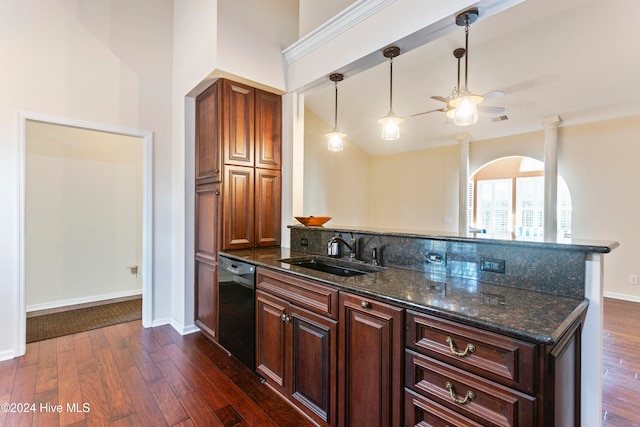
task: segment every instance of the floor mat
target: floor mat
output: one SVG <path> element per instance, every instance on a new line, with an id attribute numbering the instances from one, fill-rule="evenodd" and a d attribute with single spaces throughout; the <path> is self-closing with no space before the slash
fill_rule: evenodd
<path id="1" fill-rule="evenodd" d="M 78 309 L 27 318 L 27 343 L 48 339 L 121 323 L 141 319 L 142 311 L 142 299 L 131 300 Z"/>

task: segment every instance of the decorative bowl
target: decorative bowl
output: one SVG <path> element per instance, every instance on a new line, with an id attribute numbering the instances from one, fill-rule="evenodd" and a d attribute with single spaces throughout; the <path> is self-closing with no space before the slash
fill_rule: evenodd
<path id="1" fill-rule="evenodd" d="M 331 219 L 331 217 L 321 216 L 315 217 L 317 216 L 310 216 L 306 217 L 295 217 L 296 219 L 297 220 L 305 226 L 321 226 L 327 222 Z"/>

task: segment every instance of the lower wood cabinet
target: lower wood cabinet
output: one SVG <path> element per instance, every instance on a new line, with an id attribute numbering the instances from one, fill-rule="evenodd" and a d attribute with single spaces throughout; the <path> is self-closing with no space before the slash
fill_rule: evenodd
<path id="1" fill-rule="evenodd" d="M 551 345 L 535 344 L 410 310 L 407 313 L 405 397 L 405 423 L 408 427 L 419 426 L 471 426 L 480 425 L 490 427 L 516 426 L 521 427 L 563 427 L 580 425 L 580 340 L 582 319 L 576 319 L 559 340 Z"/>
<path id="2" fill-rule="evenodd" d="M 580 425 L 580 337 L 583 318 L 576 319 L 553 345 L 536 344 L 368 298 L 295 275 L 259 267 L 256 271 L 256 369 L 268 384 L 319 425 L 349 427 L 452 427 L 456 426 L 515 427 L 563 427 Z"/>
<path id="3" fill-rule="evenodd" d="M 339 398 L 339 426 L 365 426 L 370 427 L 381 426 L 401 426 L 402 421 L 403 333 L 404 310 L 394 306 L 340 291 Z"/>
<path id="4" fill-rule="evenodd" d="M 269 384 L 320 425 L 336 426 L 337 414 L 337 320 L 326 316 L 332 314 L 322 309 L 318 301 L 328 302 L 329 306 L 337 305 L 337 292 L 312 282 L 266 270 L 258 269 L 257 279 L 256 306 L 256 370 Z M 324 316 L 295 304 L 314 306 L 316 311 L 323 312 Z M 288 301 L 276 295 L 289 296 Z"/>

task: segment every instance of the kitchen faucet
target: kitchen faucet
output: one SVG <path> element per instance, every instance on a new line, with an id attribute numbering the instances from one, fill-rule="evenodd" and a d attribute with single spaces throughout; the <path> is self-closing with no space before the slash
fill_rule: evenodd
<path id="1" fill-rule="evenodd" d="M 340 236 L 334 236 L 328 241 L 327 246 L 327 252 L 329 256 L 337 257 L 340 255 L 339 250 L 339 246 L 338 242 L 342 242 L 350 251 L 349 257 L 354 260 L 357 259 L 357 240 L 352 233 L 349 243 L 339 235 Z"/>

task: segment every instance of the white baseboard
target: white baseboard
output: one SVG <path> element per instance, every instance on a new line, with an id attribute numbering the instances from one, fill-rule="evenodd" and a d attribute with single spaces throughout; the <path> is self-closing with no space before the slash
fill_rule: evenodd
<path id="1" fill-rule="evenodd" d="M 198 332 L 201 330 L 194 324 L 186 325 L 182 325 L 177 322 L 173 319 L 172 320 L 170 324 L 177 332 L 184 336 L 193 333 Z"/>
<path id="2" fill-rule="evenodd" d="M 604 291 L 604 297 L 609 298 L 623 300 L 633 302 L 640 302 L 640 296 L 629 295 L 625 294 L 616 293 L 608 292 Z"/>
<path id="3" fill-rule="evenodd" d="M 16 353 L 13 348 L 12 350 L 7 350 L 0 352 L 0 361 L 3 361 L 12 359 L 16 357 L 17 357 Z"/>
<path id="4" fill-rule="evenodd" d="M 152 327 L 156 327 L 165 325 L 173 323 L 171 318 L 164 318 L 162 319 L 156 319 L 152 321 L 151 326 Z"/>
<path id="5" fill-rule="evenodd" d="M 142 295 L 142 289 L 133 290 L 92 296 L 50 302 L 46 303 L 27 305 L 26 309 L 27 313 L 29 312 L 45 310 L 69 306 L 97 302 L 105 300 L 127 297 Z"/>

